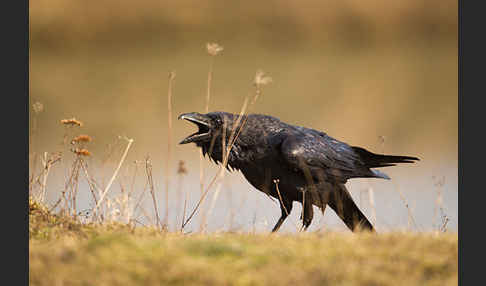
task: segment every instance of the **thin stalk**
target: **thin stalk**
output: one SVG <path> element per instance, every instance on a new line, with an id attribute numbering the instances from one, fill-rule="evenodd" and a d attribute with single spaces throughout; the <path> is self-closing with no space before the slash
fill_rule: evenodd
<path id="1" fill-rule="evenodd" d="M 172 155 L 172 97 L 172 86 L 176 75 L 173 71 L 169 73 L 168 94 L 168 130 L 167 141 L 168 139 L 167 148 L 167 155 L 165 173 L 165 213 L 163 224 L 168 226 L 169 206 L 168 202 L 169 200 L 169 168 Z"/>
<path id="2" fill-rule="evenodd" d="M 125 138 L 128 142 L 127 146 L 117 167 L 115 171 L 108 184 L 104 190 L 100 198 L 93 211 L 93 214 L 95 214 L 100 205 L 103 201 L 112 184 L 116 177 L 125 159 L 132 144 L 134 140 L 133 139 Z"/>
<path id="3" fill-rule="evenodd" d="M 161 223 L 160 222 L 160 218 L 158 213 L 158 209 L 156 201 L 155 192 L 153 181 L 152 170 L 152 163 L 151 165 L 150 160 L 147 156 L 146 161 L 146 168 L 147 178 L 153 203 L 154 208 L 156 217 L 156 225 L 158 228 L 162 227 Z M 167 224 L 164 224 L 165 227 L 167 227 Z"/>
<path id="4" fill-rule="evenodd" d="M 202 225 L 202 231 L 205 230 L 207 217 L 210 216 L 214 208 L 215 204 L 216 201 L 219 195 L 222 185 L 222 179 L 224 178 L 225 172 L 223 172 L 221 178 L 215 191 L 213 197 L 209 210 L 206 215 L 203 216 Z M 225 152 L 226 150 L 226 136 L 227 124 L 227 119 L 225 116 L 224 118 L 223 130 L 222 135 L 222 158 L 227 158 L 225 157 L 229 155 Z"/>
<path id="5" fill-rule="evenodd" d="M 223 174 L 225 169 L 228 162 L 228 157 L 230 156 L 225 156 L 218 172 L 213 178 L 208 186 L 201 196 L 196 206 L 188 217 L 183 224 L 181 228 L 184 228 L 194 215 L 199 208 L 202 203 L 205 199 L 208 193 L 211 188 L 215 183 Z M 246 98 L 241 111 L 231 133 L 229 143 L 227 149 L 226 154 L 228 154 L 237 138 L 241 131 L 243 124 L 240 128 L 240 132 L 239 131 L 235 138 L 236 128 L 240 123 L 247 108 L 248 104 L 248 98 Z"/>
<path id="6" fill-rule="evenodd" d="M 369 187 L 371 188 L 368 188 L 368 193 L 370 206 L 372 211 L 372 220 L 375 227 L 376 229 L 376 210 L 375 206 L 374 193 L 373 188 Z"/>
<path id="7" fill-rule="evenodd" d="M 206 103 L 205 108 L 205 112 L 208 113 L 209 111 L 210 94 L 212 78 L 213 69 L 214 61 L 214 56 L 211 56 L 210 59 L 211 59 L 210 62 L 208 74 L 207 85 Z"/>
<path id="8" fill-rule="evenodd" d="M 408 222 L 409 226 L 411 221 L 417 230 L 418 228 L 418 227 L 414 218 L 411 210 L 408 203 L 403 194 L 400 190 L 399 187 L 396 187 L 396 188 L 399 193 L 400 197 L 405 205 L 406 209 L 407 207 L 408 215 Z"/>

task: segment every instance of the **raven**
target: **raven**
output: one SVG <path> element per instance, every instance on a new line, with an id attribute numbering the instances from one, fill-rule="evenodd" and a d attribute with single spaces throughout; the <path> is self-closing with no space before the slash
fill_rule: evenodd
<path id="1" fill-rule="evenodd" d="M 198 131 L 183 139 L 179 144 L 194 143 L 202 149 L 203 154 L 218 164 L 224 162 L 224 146 L 232 145 L 227 157 L 227 170 L 240 170 L 253 187 L 280 201 L 281 216 L 271 232 L 277 231 L 290 213 L 294 201 L 301 202 L 303 211 L 301 217 L 304 231 L 311 224 L 313 217 L 313 205 L 319 207 L 323 214 L 327 204 L 331 207 L 351 231 L 364 230 L 374 231 L 373 226 L 355 204 L 345 185 L 349 178 L 377 178 L 390 179 L 387 175 L 373 168 L 393 166 L 397 163 L 412 163 L 420 159 L 415 157 L 375 154 L 363 148 L 349 145 L 333 138 L 322 132 L 309 128 L 287 124 L 272 116 L 257 114 L 240 115 L 223 112 L 212 112 L 205 114 L 193 112 L 181 114 L 177 119 L 184 119 L 197 125 Z"/>

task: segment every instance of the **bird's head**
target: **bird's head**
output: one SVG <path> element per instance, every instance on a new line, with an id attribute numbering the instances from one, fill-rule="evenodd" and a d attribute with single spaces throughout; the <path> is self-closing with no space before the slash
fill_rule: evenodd
<path id="1" fill-rule="evenodd" d="M 246 118 L 246 115 L 239 119 L 239 115 L 223 112 L 211 112 L 206 114 L 202 114 L 195 112 L 180 114 L 178 119 L 183 119 L 195 124 L 198 128 L 198 131 L 183 139 L 179 144 L 195 143 L 199 147 L 201 147 L 203 156 L 209 155 L 207 156 L 215 162 L 223 162 L 223 155 L 225 148 L 228 148 L 231 139 L 233 143 L 228 155 L 229 157 L 228 166 L 237 169 L 240 167 L 233 161 L 240 151 L 240 141 L 236 135 L 241 131 L 242 123 L 242 118 Z M 235 124 L 238 124 L 235 129 Z"/>
<path id="2" fill-rule="evenodd" d="M 212 140 L 217 139 L 223 133 L 223 129 L 228 129 L 228 127 L 232 126 L 233 120 L 233 115 L 228 113 L 220 112 L 212 112 L 205 114 L 194 112 L 189 113 L 184 113 L 179 115 L 178 119 L 183 119 L 188 121 L 197 125 L 198 131 L 190 135 L 182 140 L 179 144 L 195 143 L 199 146 L 210 144 Z"/>

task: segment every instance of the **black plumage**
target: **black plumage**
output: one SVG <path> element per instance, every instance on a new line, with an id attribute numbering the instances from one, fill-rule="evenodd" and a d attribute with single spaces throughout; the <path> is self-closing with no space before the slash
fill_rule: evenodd
<path id="1" fill-rule="evenodd" d="M 251 185 L 279 201 L 282 214 L 272 231 L 277 231 L 291 211 L 293 202 L 298 200 L 303 206 L 302 221 L 305 229 L 311 224 L 313 216 L 313 205 L 319 207 L 323 213 L 327 205 L 330 206 L 352 231 L 359 229 L 374 230 L 373 226 L 355 204 L 345 185 L 349 178 L 377 178 L 390 179 L 387 175 L 373 168 L 392 166 L 398 163 L 412 163 L 420 159 L 415 157 L 375 154 L 360 147 L 351 146 L 329 136 L 325 133 L 309 128 L 287 124 L 272 116 L 256 114 L 243 115 L 240 119 L 238 115 L 224 112 L 213 112 L 204 114 L 194 113 L 180 114 L 179 118 L 195 123 L 200 130 L 181 141 L 180 144 L 193 143 L 202 148 L 202 153 L 217 163 L 223 162 L 223 145 L 227 147 L 232 139 L 234 143 L 228 155 L 227 168 L 240 170 Z"/>

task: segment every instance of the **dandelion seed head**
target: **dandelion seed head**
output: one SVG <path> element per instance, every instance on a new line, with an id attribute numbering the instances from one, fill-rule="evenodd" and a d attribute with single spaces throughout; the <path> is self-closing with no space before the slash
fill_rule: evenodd
<path id="1" fill-rule="evenodd" d="M 219 54 L 223 51 L 224 48 L 218 44 L 216 43 L 207 43 L 206 48 L 207 46 L 207 51 L 210 55 L 215 56 Z"/>

